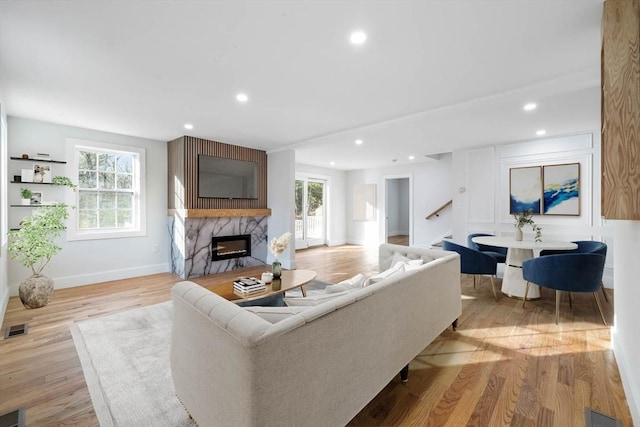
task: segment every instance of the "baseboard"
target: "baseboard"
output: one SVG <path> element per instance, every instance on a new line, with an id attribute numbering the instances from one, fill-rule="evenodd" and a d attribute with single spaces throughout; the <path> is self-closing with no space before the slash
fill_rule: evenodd
<path id="1" fill-rule="evenodd" d="M 154 274 L 170 272 L 170 266 L 167 262 L 162 264 L 151 265 L 125 269 L 98 272 L 90 274 L 53 278 L 55 289 L 61 289 L 87 285 L 115 280 L 119 280 L 124 279 Z M 10 295 L 14 296 L 18 295 L 18 288 L 19 284 L 13 284 L 10 288 Z"/>
<path id="2" fill-rule="evenodd" d="M 328 246 L 339 246 L 347 244 L 347 243 L 346 239 L 341 239 L 337 240 L 329 240 L 327 243 Z"/>
<path id="3" fill-rule="evenodd" d="M 612 331 L 612 335 L 613 349 L 620 374 L 626 398 L 634 425 L 640 426 L 640 384 L 632 384 L 633 380 L 632 375 L 632 370 L 631 366 L 636 366 L 634 361 L 628 360 L 628 354 L 622 346 L 619 339 L 615 335 L 615 331 Z"/>

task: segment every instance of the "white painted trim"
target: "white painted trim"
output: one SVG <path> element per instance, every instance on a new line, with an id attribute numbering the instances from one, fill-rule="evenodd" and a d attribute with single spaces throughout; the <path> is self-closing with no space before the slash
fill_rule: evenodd
<path id="1" fill-rule="evenodd" d="M 54 284 L 54 289 L 62 289 L 93 284 L 116 280 L 126 279 L 155 274 L 169 272 L 171 271 L 169 263 L 150 265 L 118 270 L 104 271 L 81 275 L 53 278 Z M 10 292 L 12 296 L 18 295 L 18 288 L 19 284 L 12 284 Z"/>
<path id="2" fill-rule="evenodd" d="M 135 185 L 138 189 L 137 196 L 134 202 L 138 205 L 136 210 L 137 214 L 137 227 L 130 229 L 106 229 L 87 231 L 78 230 L 77 209 L 70 209 L 66 237 L 67 241 L 89 240 L 146 236 L 146 226 L 147 222 L 146 213 L 146 149 L 138 146 L 129 146 L 71 138 L 67 138 L 66 143 L 67 158 L 72 159 L 70 163 L 73 175 L 72 180 L 76 179 L 78 168 L 76 150 L 85 146 L 89 150 L 108 150 L 118 152 L 134 154 L 137 158 L 137 172 L 133 177 L 138 179 Z M 77 207 L 79 195 L 77 190 L 73 192 L 68 192 L 67 199 L 67 204 Z"/>

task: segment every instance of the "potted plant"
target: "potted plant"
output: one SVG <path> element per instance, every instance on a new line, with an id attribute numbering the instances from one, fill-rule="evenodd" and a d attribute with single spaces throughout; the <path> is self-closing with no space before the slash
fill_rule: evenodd
<path id="1" fill-rule="evenodd" d="M 522 228 L 526 225 L 530 225 L 535 233 L 535 241 L 540 243 L 541 239 L 541 232 L 542 228 L 537 225 L 533 220 L 532 215 L 532 211 L 533 210 L 530 209 L 514 214 L 515 221 L 514 225 L 516 228 L 516 236 L 515 234 L 516 241 L 522 241 L 523 235 Z"/>
<path id="2" fill-rule="evenodd" d="M 30 205 L 31 203 L 32 191 L 26 188 L 21 188 L 21 191 L 22 205 Z"/>
<path id="3" fill-rule="evenodd" d="M 43 270 L 54 255 L 58 253 L 62 248 L 56 244 L 56 240 L 65 228 L 65 221 L 68 217 L 68 206 L 62 202 L 54 205 L 41 206 L 34 210 L 33 214 L 21 220 L 21 227 L 8 233 L 10 240 L 8 250 L 12 259 L 16 259 L 24 266 L 31 269 L 32 275 L 19 284 L 19 296 L 24 306 L 28 308 L 38 308 L 47 305 L 53 293 L 53 280 L 41 274 Z M 69 180 L 59 180 L 59 184 L 75 188 L 74 184 Z"/>

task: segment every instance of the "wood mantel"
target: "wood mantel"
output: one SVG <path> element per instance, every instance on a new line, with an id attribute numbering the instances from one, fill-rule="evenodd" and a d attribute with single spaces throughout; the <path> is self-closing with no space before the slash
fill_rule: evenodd
<path id="1" fill-rule="evenodd" d="M 176 215 L 185 218 L 189 217 L 192 218 L 221 217 L 258 217 L 271 216 L 271 209 L 265 209 L 168 209 L 168 216 L 172 216 Z"/>

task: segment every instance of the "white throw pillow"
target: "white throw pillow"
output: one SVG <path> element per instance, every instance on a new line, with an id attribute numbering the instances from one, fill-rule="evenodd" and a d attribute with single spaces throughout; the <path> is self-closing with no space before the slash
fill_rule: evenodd
<path id="1" fill-rule="evenodd" d="M 393 256 L 391 261 L 390 266 L 394 266 L 399 262 L 405 263 L 410 261 L 410 259 L 404 256 L 397 252 L 395 252 Z"/>
<path id="2" fill-rule="evenodd" d="M 364 274 L 358 274 L 349 279 L 345 280 L 333 285 L 327 285 L 325 289 L 325 293 L 335 293 L 344 291 L 348 291 L 356 289 L 363 287 L 366 277 Z"/>
<path id="3" fill-rule="evenodd" d="M 273 324 L 285 319 L 296 315 L 308 309 L 308 307 L 283 307 L 261 306 L 249 306 L 243 308 L 246 310 L 254 313 L 265 320 L 266 320 Z"/>
<path id="4" fill-rule="evenodd" d="M 369 285 L 380 281 L 392 276 L 393 275 L 404 272 L 404 262 L 397 262 L 395 265 L 388 269 L 375 275 L 369 277 L 365 282 L 364 287 Z"/>
<path id="5" fill-rule="evenodd" d="M 407 262 L 405 262 L 404 271 L 411 271 L 419 269 L 420 267 L 424 265 L 424 260 L 420 259 L 415 259 L 417 260 L 411 260 Z"/>
<path id="6" fill-rule="evenodd" d="M 349 293 L 351 291 L 344 291 L 340 292 L 326 294 L 319 294 L 317 295 L 298 298 L 284 298 L 285 303 L 289 306 L 315 306 Z"/>

